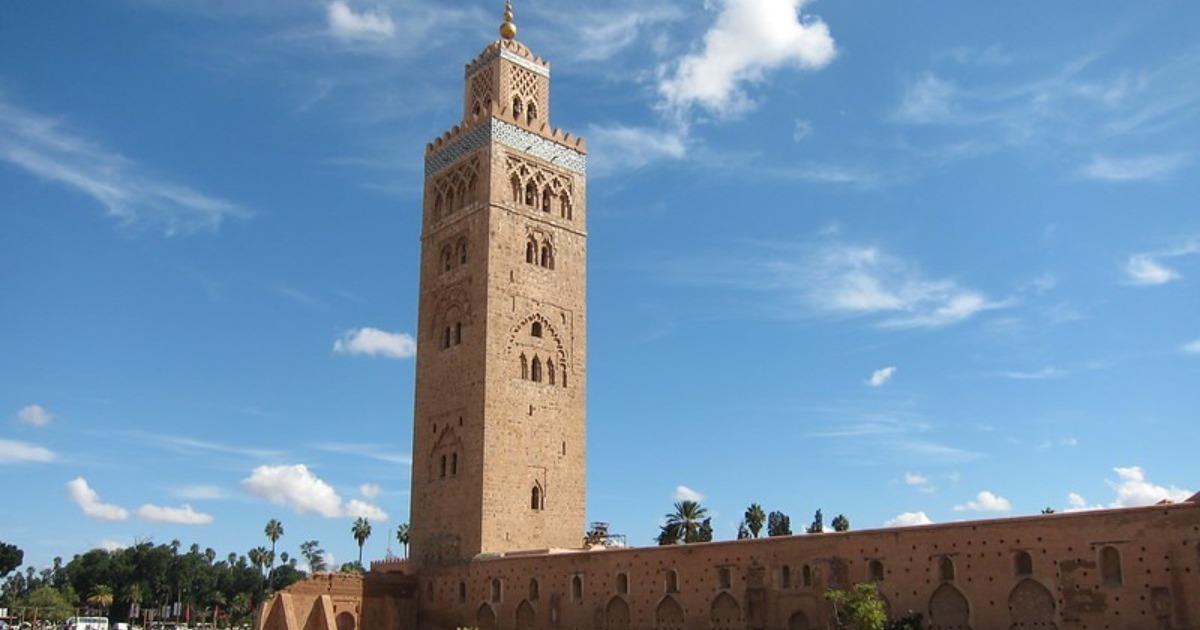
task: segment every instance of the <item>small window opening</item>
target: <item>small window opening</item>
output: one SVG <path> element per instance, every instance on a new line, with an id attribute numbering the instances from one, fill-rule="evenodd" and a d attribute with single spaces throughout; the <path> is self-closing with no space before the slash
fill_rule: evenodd
<path id="1" fill-rule="evenodd" d="M 1014 565 L 1015 575 L 1019 577 L 1025 576 L 1029 576 L 1033 574 L 1033 566 L 1032 559 L 1029 553 L 1024 551 L 1018 551 L 1014 556 Z"/>
<path id="2" fill-rule="evenodd" d="M 531 601 L 539 599 L 539 584 L 537 579 L 531 579 L 529 585 L 529 598 Z"/>
<path id="3" fill-rule="evenodd" d="M 617 576 L 617 593 L 621 595 L 627 595 L 629 591 L 629 582 L 628 575 L 624 573 L 619 573 Z"/>
<path id="4" fill-rule="evenodd" d="M 443 343 L 443 348 L 450 348 L 451 333 L 451 329 L 448 325 L 444 330 Z"/>
<path id="5" fill-rule="evenodd" d="M 536 259 L 537 253 L 537 244 L 532 239 L 527 243 L 526 254 L 526 262 L 530 264 L 534 264 Z"/>
<path id="6" fill-rule="evenodd" d="M 787 588 L 791 588 L 791 575 L 790 566 L 784 565 L 781 569 L 781 587 L 786 589 Z"/>
<path id="7" fill-rule="evenodd" d="M 529 380 L 529 369 L 528 360 L 524 354 L 520 354 L 520 364 L 521 376 L 522 380 Z"/>
<path id="8" fill-rule="evenodd" d="M 678 593 L 678 578 L 676 572 L 673 570 L 668 570 L 665 575 L 665 589 L 667 593 Z"/>
<path id="9" fill-rule="evenodd" d="M 453 260 L 451 252 L 449 248 L 443 250 L 442 258 L 443 260 L 443 271 L 450 271 L 452 267 L 452 260 Z"/>
<path id="10" fill-rule="evenodd" d="M 531 499 L 530 506 L 531 510 L 538 511 L 542 510 L 544 506 L 542 491 L 540 487 L 535 484 L 531 490 Z"/>
<path id="11" fill-rule="evenodd" d="M 808 565 L 804 565 L 802 569 L 802 576 L 801 574 L 802 585 L 805 587 L 812 587 L 812 568 Z"/>
<path id="12" fill-rule="evenodd" d="M 443 454 L 440 459 L 440 477 L 443 478 L 446 476 L 447 464 L 447 457 Z"/>
<path id="13" fill-rule="evenodd" d="M 545 212 L 551 212 L 552 202 L 552 193 L 548 187 L 543 191 L 542 200 L 542 207 L 541 209 Z"/>
<path id="14" fill-rule="evenodd" d="M 543 377 L 542 374 L 542 364 L 539 358 L 535 356 L 532 362 L 531 369 L 531 380 L 535 382 L 542 382 Z"/>
<path id="15" fill-rule="evenodd" d="M 532 101 L 530 101 L 527 107 L 527 123 L 532 124 L 537 117 L 537 111 L 536 104 Z"/>
<path id="16" fill-rule="evenodd" d="M 953 582 L 955 579 L 955 570 L 953 562 L 949 556 L 943 556 L 940 561 L 940 574 L 942 581 L 949 582 Z"/>
<path id="17" fill-rule="evenodd" d="M 451 189 L 446 192 L 446 209 L 447 213 L 453 213 L 455 209 L 455 204 L 454 191 Z"/>
<path id="18" fill-rule="evenodd" d="M 572 219 L 572 210 L 569 196 L 565 192 L 560 195 L 560 211 L 561 217 L 568 220 Z"/>
<path id="19" fill-rule="evenodd" d="M 718 568 L 718 589 L 727 589 L 731 588 L 731 577 L 729 568 L 725 567 Z"/>
<path id="20" fill-rule="evenodd" d="M 1121 586 L 1123 583 L 1123 578 L 1120 555 L 1117 549 L 1112 546 L 1106 546 L 1101 551 L 1101 571 L 1103 578 L 1104 585 L 1110 587 Z"/>
<path id="21" fill-rule="evenodd" d="M 454 336 L 454 341 L 455 345 L 460 345 L 462 341 L 462 323 L 458 321 L 455 325 Z"/>
<path id="22" fill-rule="evenodd" d="M 493 603 L 498 603 L 501 601 L 502 589 L 502 581 L 498 578 L 494 578 L 491 582 L 491 599 Z"/>
<path id="23" fill-rule="evenodd" d="M 460 581 L 458 586 L 459 600 L 460 604 L 466 602 L 467 590 L 465 582 Z"/>
<path id="24" fill-rule="evenodd" d="M 531 337 L 541 338 L 543 335 L 543 327 L 541 322 L 536 321 L 532 323 L 531 330 Z"/>
<path id="25" fill-rule="evenodd" d="M 555 366 L 552 360 L 547 360 L 547 372 L 548 382 L 551 386 L 556 384 L 556 373 Z"/>
<path id="26" fill-rule="evenodd" d="M 521 200 L 521 185 L 519 177 L 514 174 L 511 179 L 510 182 L 512 190 L 512 199 L 513 203 L 519 203 Z"/>
<path id="27" fill-rule="evenodd" d="M 522 109 L 522 103 L 519 96 L 513 96 L 512 112 L 515 119 L 520 116 Z"/>
<path id="28" fill-rule="evenodd" d="M 530 181 L 526 186 L 525 191 L 525 205 L 530 206 L 535 206 L 537 201 L 536 197 L 537 193 L 535 182 Z"/>
<path id="29" fill-rule="evenodd" d="M 450 472 L 450 476 L 457 476 L 458 456 L 456 452 L 451 455 Z"/>
<path id="30" fill-rule="evenodd" d="M 583 579 L 577 575 L 572 578 L 572 599 L 577 602 L 583 601 Z"/>
<path id="31" fill-rule="evenodd" d="M 541 267 L 549 269 L 554 269 L 554 264 L 551 246 L 547 244 L 542 246 L 540 263 Z"/>
<path id="32" fill-rule="evenodd" d="M 467 242 L 464 240 L 460 240 L 458 246 L 459 264 L 467 264 L 467 250 L 468 252 Z"/>
<path id="33" fill-rule="evenodd" d="M 869 581 L 874 582 L 882 582 L 884 579 L 884 567 L 882 562 L 878 560 L 873 560 L 869 562 L 868 577 Z"/>

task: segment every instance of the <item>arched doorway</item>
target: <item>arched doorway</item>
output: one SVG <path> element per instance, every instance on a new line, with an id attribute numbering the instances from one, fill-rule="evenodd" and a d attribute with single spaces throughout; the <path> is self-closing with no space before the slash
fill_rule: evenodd
<path id="1" fill-rule="evenodd" d="M 1013 629 L 1020 628 L 1058 628 L 1054 620 L 1056 608 L 1054 596 L 1045 586 L 1033 579 L 1024 579 L 1013 588 L 1008 599 L 1008 606 Z"/>
<path id="2" fill-rule="evenodd" d="M 655 611 L 655 630 L 685 630 L 684 623 L 684 611 L 671 595 L 667 595 L 660 602 Z"/>
<path id="3" fill-rule="evenodd" d="M 631 626 L 629 605 L 620 597 L 614 596 L 609 602 L 605 610 L 605 630 L 629 630 Z"/>
<path id="4" fill-rule="evenodd" d="M 516 630 L 534 630 L 536 627 L 536 613 L 532 605 L 528 600 L 524 600 L 518 607 L 516 613 Z"/>
<path id="5" fill-rule="evenodd" d="M 969 621 L 970 607 L 968 601 L 961 591 L 951 583 L 942 584 L 931 597 L 929 607 L 929 630 L 970 630 Z"/>
<path id="6" fill-rule="evenodd" d="M 727 592 L 721 592 L 713 601 L 710 611 L 711 630 L 735 630 L 746 627 L 742 621 L 741 608 L 737 601 Z"/>

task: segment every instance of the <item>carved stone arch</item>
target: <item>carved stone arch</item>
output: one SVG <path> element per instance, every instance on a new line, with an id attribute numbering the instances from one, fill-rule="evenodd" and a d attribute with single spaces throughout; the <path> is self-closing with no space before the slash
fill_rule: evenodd
<path id="1" fill-rule="evenodd" d="M 685 630 L 685 624 L 684 612 L 682 608 L 672 595 L 665 595 L 657 606 L 655 612 L 655 630 Z"/>
<path id="2" fill-rule="evenodd" d="M 929 606 L 929 630 L 969 630 L 970 606 L 966 596 L 952 583 L 946 582 L 936 589 L 930 599 Z"/>
<path id="3" fill-rule="evenodd" d="M 517 630 L 533 630 L 537 627 L 536 622 L 536 613 L 534 608 L 530 601 L 526 599 L 521 602 L 516 611 L 515 617 L 516 627 Z"/>
<path id="4" fill-rule="evenodd" d="M 496 617 L 495 613 L 491 605 L 485 603 L 480 606 L 476 613 L 476 625 L 479 630 L 497 630 Z"/>
<path id="5" fill-rule="evenodd" d="M 806 614 L 802 611 L 796 611 L 788 618 L 788 630 L 811 630 L 812 627 Z"/>
<path id="6" fill-rule="evenodd" d="M 433 319 L 431 329 L 439 332 L 446 326 L 451 326 L 460 321 L 465 325 L 470 325 L 472 318 L 471 302 L 467 290 L 466 283 L 457 283 L 439 292 L 433 311 Z"/>
<path id="7" fill-rule="evenodd" d="M 516 346 L 519 340 L 523 341 L 522 345 L 527 347 L 529 336 L 528 332 L 535 320 L 542 324 L 543 335 L 541 339 L 543 343 L 547 343 L 553 346 L 553 357 L 561 373 L 565 374 L 568 370 L 569 364 L 565 345 L 559 331 L 549 319 L 540 313 L 532 313 L 521 320 L 511 330 L 506 346 L 506 351 L 511 352 Z M 539 347 L 545 347 L 539 344 Z"/>
<path id="8" fill-rule="evenodd" d="M 356 630 L 357 626 L 357 621 L 352 613 L 348 612 L 342 612 L 336 616 L 336 622 L 337 630 Z"/>
<path id="9" fill-rule="evenodd" d="M 613 596 L 609 601 L 605 609 L 605 630 L 630 630 L 631 626 L 630 609 L 628 604 L 621 596 Z"/>
<path id="10" fill-rule="evenodd" d="M 1019 582 L 1011 591 L 1008 600 L 1008 607 L 1012 624 L 1009 628 L 1057 628 L 1054 618 L 1056 611 L 1056 603 L 1053 594 L 1043 585 L 1035 579 L 1027 578 Z"/>
<path id="11" fill-rule="evenodd" d="M 712 630 L 732 630 L 744 628 L 745 624 L 742 620 L 742 614 L 740 605 L 728 591 L 723 591 L 713 601 L 710 608 L 710 620 Z"/>
<path id="12" fill-rule="evenodd" d="M 442 431 L 431 448 L 428 460 L 428 473 L 431 480 L 457 474 L 458 460 L 457 453 L 462 453 L 464 449 L 462 441 L 451 426 L 447 425 Z M 450 464 L 455 470 L 451 473 Z"/>

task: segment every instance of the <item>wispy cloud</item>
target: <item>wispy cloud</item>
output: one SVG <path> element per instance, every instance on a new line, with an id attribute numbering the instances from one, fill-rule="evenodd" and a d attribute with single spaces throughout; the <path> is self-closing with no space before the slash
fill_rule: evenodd
<path id="1" fill-rule="evenodd" d="M 1094 157 L 1091 162 L 1081 168 L 1080 175 L 1086 178 L 1114 182 L 1129 182 L 1166 179 L 1174 175 L 1188 163 L 1188 157 L 1181 153 L 1166 154 L 1121 158 L 1098 156 Z"/>
<path id="2" fill-rule="evenodd" d="M 227 498 L 227 494 L 224 489 L 216 486 L 206 485 L 196 485 L 179 488 L 173 494 L 178 498 L 190 500 L 215 500 Z"/>
<path id="3" fill-rule="evenodd" d="M 43 427 L 49 424 L 54 420 L 55 416 L 40 405 L 34 404 L 25 407 L 18 411 L 16 415 L 16 420 L 21 423 L 37 427 Z"/>
<path id="4" fill-rule="evenodd" d="M 92 489 L 84 478 L 79 477 L 67 483 L 67 491 L 69 496 L 80 508 L 87 517 L 97 520 L 106 521 L 123 521 L 128 519 L 130 513 L 126 509 L 118 506 L 101 502 L 98 494 Z"/>
<path id="5" fill-rule="evenodd" d="M 281 451 L 266 449 L 258 449 L 207 441 L 185 436 L 176 436 L 153 434 L 134 433 L 133 438 L 156 447 L 174 452 L 192 455 L 211 453 L 230 455 L 258 460 L 276 459 L 284 455 Z"/>
<path id="6" fill-rule="evenodd" d="M 702 494 L 686 486 L 680 485 L 676 487 L 673 497 L 674 501 L 692 501 L 699 502 L 704 500 L 705 496 Z"/>
<path id="7" fill-rule="evenodd" d="M 876 388 L 881 387 L 891 381 L 898 369 L 894 366 L 890 366 L 874 371 L 871 376 L 866 382 L 869 387 Z"/>
<path id="8" fill-rule="evenodd" d="M 336 0 L 327 4 L 327 23 L 331 34 L 341 39 L 383 39 L 393 37 L 395 30 L 395 26 L 390 15 L 383 10 L 365 10 L 357 12 L 350 7 L 349 3 L 343 0 Z"/>
<path id="9" fill-rule="evenodd" d="M 1186 344 L 1181 347 L 1181 351 L 1187 354 L 1196 355 L 1200 355 L 1200 339 L 1196 340 Z"/>
<path id="10" fill-rule="evenodd" d="M 130 228 L 153 228 L 167 235 L 186 234 L 201 230 L 215 230 L 228 218 L 248 218 L 252 213 L 236 204 L 160 178 L 144 167 L 112 150 L 87 140 L 60 121 L 24 109 L 9 102 L 0 93 L 0 159 L 40 178 L 86 195 L 104 206 L 108 214 Z"/>
<path id="11" fill-rule="evenodd" d="M 785 66 L 814 70 L 827 66 L 836 56 L 835 45 L 828 26 L 819 19 L 801 19 L 801 10 L 808 0 L 718 0 L 719 13 L 714 24 L 705 34 L 701 51 L 683 56 L 665 68 L 658 87 L 664 109 L 682 114 L 697 106 L 720 116 L 735 115 L 753 107 L 753 101 L 746 91 L 746 86 L 763 81 L 768 73 Z"/>
<path id="12" fill-rule="evenodd" d="M 335 341 L 333 348 L 333 353 L 355 356 L 383 357 L 395 359 L 406 359 L 415 356 L 416 348 L 416 341 L 410 334 L 386 332 L 378 329 L 367 327 L 344 332 L 340 338 Z"/>
<path id="13" fill-rule="evenodd" d="M 1006 512 L 1012 511 L 1012 506 L 1010 501 L 991 492 L 986 490 L 978 493 L 975 500 L 954 507 L 954 511 Z"/>
<path id="14" fill-rule="evenodd" d="M 1182 274 L 1176 269 L 1167 265 L 1166 261 L 1179 258 L 1200 254 L 1200 240 L 1188 239 L 1157 251 L 1140 253 L 1132 255 L 1128 258 L 1123 267 L 1126 284 L 1138 286 L 1154 286 L 1166 284 L 1182 278 Z"/>
<path id="15" fill-rule="evenodd" d="M 411 466 L 411 455 L 407 453 L 399 453 L 387 450 L 378 444 L 325 443 L 316 445 L 315 448 L 330 452 L 368 458 L 387 463 Z"/>
<path id="16" fill-rule="evenodd" d="M 206 525 L 214 522 L 214 517 L 208 514 L 196 512 L 189 504 L 178 508 L 163 507 L 148 504 L 140 507 L 137 511 L 137 516 L 146 522 L 186 525 Z"/>
<path id="17" fill-rule="evenodd" d="M 901 514 L 894 518 L 887 521 L 882 525 L 885 527 L 903 527 L 927 525 L 933 524 L 933 521 L 922 511 L 916 512 L 906 512 Z"/>
<path id="18" fill-rule="evenodd" d="M 55 461 L 58 457 L 56 453 L 44 447 L 19 441 L 0 439 L 0 465 L 30 463 L 46 463 Z"/>
<path id="19" fill-rule="evenodd" d="M 587 134 L 589 146 L 589 169 L 594 176 L 601 177 L 620 171 L 639 169 L 658 162 L 681 160 L 688 155 L 688 139 L 686 130 L 677 127 L 673 129 L 662 129 L 650 127 L 634 127 L 618 124 L 589 126 Z"/>
<path id="20" fill-rule="evenodd" d="M 1016 380 L 1046 380 L 1063 378 L 1069 375 L 1070 371 L 1062 368 L 1051 366 L 1032 371 L 1012 371 L 1000 373 L 1005 378 Z"/>

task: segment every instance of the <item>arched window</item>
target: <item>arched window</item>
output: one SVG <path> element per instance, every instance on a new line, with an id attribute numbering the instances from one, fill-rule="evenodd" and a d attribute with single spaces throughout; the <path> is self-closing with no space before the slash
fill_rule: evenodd
<path id="1" fill-rule="evenodd" d="M 567 219 L 572 219 L 572 210 L 569 195 L 564 191 L 560 196 L 560 213 L 562 218 Z"/>
<path id="2" fill-rule="evenodd" d="M 532 180 L 526 184 L 525 191 L 525 205 L 530 206 L 535 206 L 537 199 L 537 189 L 534 182 Z"/>
<path id="3" fill-rule="evenodd" d="M 473 105 L 472 116 L 478 118 L 481 114 L 481 109 L 480 105 L 477 100 Z"/>
<path id="4" fill-rule="evenodd" d="M 787 588 L 791 588 L 791 574 L 790 567 L 786 565 L 781 567 L 780 578 L 781 576 L 781 587 L 786 589 Z"/>
<path id="5" fill-rule="evenodd" d="M 442 262 L 443 272 L 450 271 L 452 267 L 452 262 L 453 260 L 452 253 L 449 247 L 445 247 L 442 252 Z"/>
<path id="6" fill-rule="evenodd" d="M 572 599 L 577 602 L 583 601 L 583 581 L 581 576 L 575 575 L 572 580 Z"/>
<path id="7" fill-rule="evenodd" d="M 466 264 L 467 260 L 467 254 L 468 248 L 466 239 L 460 239 L 457 246 L 459 263 L 461 265 Z"/>
<path id="8" fill-rule="evenodd" d="M 1014 554 L 1014 569 L 1015 575 L 1020 577 L 1033 575 L 1033 566 L 1032 559 L 1029 553 L 1025 551 L 1019 551 Z"/>
<path id="9" fill-rule="evenodd" d="M 462 341 L 462 323 L 457 321 L 455 325 L 454 336 L 454 341 L 455 345 L 460 345 Z"/>
<path id="10" fill-rule="evenodd" d="M 467 201 L 475 200 L 478 186 L 478 178 L 476 174 L 471 174 L 467 186 Z"/>
<path id="11" fill-rule="evenodd" d="M 492 602 L 497 603 L 501 602 L 502 588 L 502 582 L 498 577 L 491 580 L 491 598 Z"/>
<path id="12" fill-rule="evenodd" d="M 884 567 L 882 562 L 878 560 L 870 560 L 868 568 L 868 580 L 871 582 L 882 582 L 884 579 Z"/>
<path id="13" fill-rule="evenodd" d="M 617 593 L 621 595 L 626 595 L 629 591 L 629 581 L 627 573 L 619 573 L 617 576 Z"/>
<path id="14" fill-rule="evenodd" d="M 1123 578 L 1120 555 L 1117 549 L 1112 546 L 1107 546 L 1102 548 L 1100 556 L 1101 564 L 1101 573 L 1103 577 L 1104 585 L 1110 587 L 1123 585 Z"/>
<path id="15" fill-rule="evenodd" d="M 953 562 L 951 558 L 947 556 L 943 556 L 939 563 L 941 580 L 947 582 L 953 582 L 955 579 L 955 570 Z"/>
<path id="16" fill-rule="evenodd" d="M 520 362 L 521 378 L 524 380 L 528 380 L 529 376 L 529 370 L 528 361 L 525 355 L 521 353 L 520 358 Z"/>
<path id="17" fill-rule="evenodd" d="M 530 580 L 529 585 L 529 600 L 537 600 L 539 597 L 539 584 L 536 578 Z"/>
<path id="18" fill-rule="evenodd" d="M 674 569 L 667 571 L 665 575 L 665 591 L 668 593 L 678 593 L 678 577 Z"/>
<path id="19" fill-rule="evenodd" d="M 530 506 L 531 510 L 538 511 L 542 510 L 544 507 L 543 495 L 540 486 L 534 484 L 531 490 L 531 499 Z"/>
<path id="20" fill-rule="evenodd" d="M 812 571 L 810 565 L 804 565 L 802 569 L 802 585 L 805 587 L 812 587 Z"/>
<path id="21" fill-rule="evenodd" d="M 541 322 L 537 321 L 532 323 L 531 330 L 531 337 L 541 338 L 543 335 L 543 327 Z"/>
<path id="22" fill-rule="evenodd" d="M 551 191 L 548 186 L 547 188 L 543 190 L 542 199 L 542 210 L 547 213 L 551 211 L 552 203 L 552 195 Z"/>
<path id="23" fill-rule="evenodd" d="M 454 192 L 452 188 L 446 192 L 446 210 L 447 214 L 453 213 L 455 209 L 455 203 Z"/>
<path id="24" fill-rule="evenodd" d="M 537 111 L 535 102 L 530 101 L 527 106 L 527 123 L 532 124 L 537 117 Z"/>
<path id="25" fill-rule="evenodd" d="M 556 373 L 555 366 L 552 360 L 547 360 L 547 372 L 548 382 L 551 386 L 556 384 Z"/>
<path id="26" fill-rule="evenodd" d="M 531 238 L 527 244 L 526 251 L 526 262 L 530 264 L 535 264 L 537 256 L 537 251 L 538 247 L 535 241 Z"/>
<path id="27" fill-rule="evenodd" d="M 519 118 L 522 110 L 522 103 L 520 97 L 515 95 L 513 98 L 512 107 L 512 111 L 514 118 Z"/>
<path id="28" fill-rule="evenodd" d="M 564 367 L 562 371 L 561 378 L 563 388 L 567 387 L 567 373 L 565 367 Z"/>
<path id="29" fill-rule="evenodd" d="M 540 263 L 543 268 L 552 269 L 554 268 L 554 264 L 552 248 L 548 243 L 542 245 Z"/>
<path id="30" fill-rule="evenodd" d="M 440 192 L 435 196 L 434 207 L 434 216 L 435 220 L 439 220 L 442 216 L 443 208 L 443 198 Z"/>
<path id="31" fill-rule="evenodd" d="M 467 590 L 465 582 L 460 581 L 458 590 L 459 594 L 459 602 L 462 603 L 466 601 Z"/>
<path id="32" fill-rule="evenodd" d="M 458 456 L 456 452 L 451 455 L 450 466 L 450 475 L 453 476 L 457 475 Z"/>
<path id="33" fill-rule="evenodd" d="M 447 463 L 447 459 L 446 455 L 442 455 L 440 459 L 440 472 L 439 476 L 443 479 L 446 475 Z"/>
<path id="34" fill-rule="evenodd" d="M 451 335 L 451 329 L 448 325 L 444 330 L 443 343 L 443 349 L 450 347 Z"/>
<path id="35" fill-rule="evenodd" d="M 723 589 L 727 589 L 731 588 L 731 575 L 728 567 L 720 567 L 718 570 L 718 588 Z"/>
<path id="36" fill-rule="evenodd" d="M 512 203 L 520 203 L 521 199 L 521 183 L 519 177 L 515 174 L 513 174 L 510 180 L 510 184 L 512 189 Z"/>
<path id="37" fill-rule="evenodd" d="M 535 356 L 532 361 L 531 368 L 531 380 L 535 382 L 542 382 L 542 364 L 539 358 Z"/>

